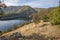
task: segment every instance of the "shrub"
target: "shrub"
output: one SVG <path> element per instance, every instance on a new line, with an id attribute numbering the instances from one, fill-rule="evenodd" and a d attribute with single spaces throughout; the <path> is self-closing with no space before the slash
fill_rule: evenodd
<path id="1" fill-rule="evenodd" d="M 49 15 L 50 15 L 49 18 L 50 19 L 52 24 L 55 25 L 56 25 L 60 24 L 60 10 L 59 12 L 60 8 L 60 7 L 58 7 L 52 11 Z"/>
<path id="2" fill-rule="evenodd" d="M 32 18 L 33 22 L 37 24 L 38 23 L 40 22 L 40 14 L 38 13 L 34 14 L 33 14 Z"/>
<path id="3" fill-rule="evenodd" d="M 0 35 L 2 35 L 2 31 L 0 31 Z"/>

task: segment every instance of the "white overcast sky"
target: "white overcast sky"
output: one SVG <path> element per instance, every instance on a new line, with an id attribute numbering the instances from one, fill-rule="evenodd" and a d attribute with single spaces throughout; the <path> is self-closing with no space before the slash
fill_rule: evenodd
<path id="1" fill-rule="evenodd" d="M 9 6 L 17 6 L 28 5 L 32 7 L 39 8 L 43 8 L 54 7 L 59 5 L 59 0 L 5 0 L 4 3 Z"/>

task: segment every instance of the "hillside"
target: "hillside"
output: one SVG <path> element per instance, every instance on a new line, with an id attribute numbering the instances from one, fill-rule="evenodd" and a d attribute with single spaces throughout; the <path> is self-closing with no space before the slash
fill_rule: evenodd
<path id="1" fill-rule="evenodd" d="M 20 15 L 28 16 L 31 15 L 37 11 L 32 8 L 33 7 L 27 6 L 23 6 L 15 13 L 20 13 Z"/>
<path id="2" fill-rule="evenodd" d="M 25 24 L 25 25 L 21 27 L 20 25 L 19 28 L 16 29 L 7 33 L 5 33 L 2 35 L 0 36 L 3 37 L 4 37 L 8 39 L 9 40 L 60 40 L 60 24 L 59 25 L 55 25 L 51 24 L 51 21 L 52 20 L 50 20 L 46 22 L 47 21 L 43 22 L 43 20 L 41 20 L 38 25 L 37 23 L 33 24 L 35 23 L 33 22 L 29 24 Z M 60 7 L 56 7 L 58 8 L 54 8 L 54 10 L 50 9 L 52 10 L 50 14 L 52 14 L 52 15 L 48 17 L 51 17 L 53 19 L 52 22 L 55 23 L 60 23 L 60 15 L 59 16 L 60 12 Z M 23 8 L 25 11 L 24 7 Z M 2 37 L 1 39 L 3 39 Z M 26 7 L 26 9 L 27 9 L 27 8 Z M 28 9 L 29 9 L 29 8 L 28 7 Z M 38 10 L 38 9 L 37 8 L 37 10 Z M 57 14 L 56 15 L 56 13 L 57 13 Z M 56 16 L 57 16 L 57 17 L 56 18 Z"/>
<path id="3" fill-rule="evenodd" d="M 5 13 L 14 13 L 18 11 L 21 7 L 22 6 L 9 6 L 3 9 Z"/>
<path id="4" fill-rule="evenodd" d="M 57 8 L 58 7 L 51 7 L 47 9 L 49 13 L 50 12 L 52 11 L 50 10 L 53 10 Z"/>
<path id="5" fill-rule="evenodd" d="M 28 10 L 28 9 L 32 11 L 34 10 L 35 11 L 32 7 L 26 6 L 8 6 L 8 7 L 3 9 L 5 13 L 9 14 L 7 13 L 11 14 L 9 13 L 20 13 L 22 11 Z"/>
<path id="6" fill-rule="evenodd" d="M 9 14 L 7 13 L 11 14 L 9 13 L 18 13 L 25 10 L 27 11 L 27 9 L 31 10 L 31 12 L 35 12 L 36 11 L 42 13 L 47 12 L 47 10 L 51 11 L 51 10 L 56 8 L 56 7 L 44 8 L 33 8 L 29 6 L 25 6 L 27 5 L 23 6 L 8 6 L 8 7 L 3 9 L 5 13 Z"/>
<path id="7" fill-rule="evenodd" d="M 14 15 L 12 16 L 16 15 L 20 15 L 26 17 L 24 16 L 28 16 L 34 13 L 39 12 L 41 14 L 47 13 L 52 11 L 51 10 L 55 9 L 57 7 L 45 8 L 33 8 L 29 6 L 25 6 L 27 5 L 23 6 L 8 6 L 8 7 L 3 9 L 5 13 L 5 14 L 9 14 L 6 16 L 11 15 L 11 16 Z"/>
<path id="8" fill-rule="evenodd" d="M 18 7 L 20 6 L 14 7 L 16 6 L 12 6 L 10 7 L 9 7 L 5 9 L 5 13 L 1 18 L 0 20 L 6 20 L 19 18 L 24 19 L 29 19 L 29 16 L 36 12 L 32 7 L 28 6 L 24 6 Z M 7 12 L 7 10 L 8 10 L 8 11 Z M 30 17 L 30 19 L 31 19 L 31 18 Z"/>
<path id="9" fill-rule="evenodd" d="M 35 10 L 41 14 L 43 14 L 47 12 L 47 8 L 34 8 Z"/>
<path id="10" fill-rule="evenodd" d="M 60 39 L 60 29 L 59 30 L 57 26 L 53 26 L 50 24 L 50 22 L 42 22 L 38 24 L 38 27 L 36 27 L 34 23 L 30 23 L 31 24 L 25 25 L 23 27 L 21 27 L 13 31 L 9 32 L 9 33 L 5 33 L 5 34 L 3 34 L 2 36 L 7 36 L 7 37 L 13 34 L 12 34 L 17 32 L 21 33 L 22 36 L 30 36 L 34 34 L 38 34 L 38 35 L 44 35 L 45 38 L 48 38 L 49 37 L 51 39 L 52 38 L 56 40 L 59 40 Z M 39 40 L 41 39 L 41 40 L 43 40 L 43 39 L 40 38 Z M 17 35 L 16 35 L 17 36 Z M 36 38 L 35 38 L 36 39 Z M 38 38 L 37 38 L 38 39 Z M 45 40 L 45 39 L 44 40 Z"/>

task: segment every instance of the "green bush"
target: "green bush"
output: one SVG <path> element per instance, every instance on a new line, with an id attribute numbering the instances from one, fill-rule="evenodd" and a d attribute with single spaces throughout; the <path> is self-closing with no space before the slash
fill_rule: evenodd
<path id="1" fill-rule="evenodd" d="M 48 14 L 44 15 L 43 20 L 45 22 L 49 21 L 49 17 L 46 15 Z"/>
<path id="2" fill-rule="evenodd" d="M 49 17 L 51 21 L 51 22 L 53 25 L 57 25 L 60 24 L 60 13 L 59 9 L 60 11 L 60 7 L 58 7 L 52 11 L 49 15 L 51 15 Z"/>

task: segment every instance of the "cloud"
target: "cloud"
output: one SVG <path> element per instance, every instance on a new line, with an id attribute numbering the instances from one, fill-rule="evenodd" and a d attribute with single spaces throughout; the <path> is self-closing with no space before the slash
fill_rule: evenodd
<path id="1" fill-rule="evenodd" d="M 53 7 L 58 5 L 58 0 L 57 1 L 53 0 L 39 0 L 37 1 L 38 0 L 30 2 L 23 4 L 25 5 L 29 5 L 36 8 L 36 7 L 40 8 L 40 7 L 44 8 Z"/>
<path id="2" fill-rule="evenodd" d="M 38 7 L 42 6 L 41 3 L 40 3 L 36 1 L 32 1 L 34 2 L 26 3 L 23 5 L 28 5 L 34 7 Z"/>
<path id="3" fill-rule="evenodd" d="M 13 0 L 15 1 L 11 0 L 7 0 L 3 2 L 8 6 L 15 5 L 15 6 L 18 5 L 18 1 L 20 0 Z"/>
<path id="4" fill-rule="evenodd" d="M 9 6 L 14 5 L 16 6 L 21 5 L 19 6 L 24 5 L 28 5 L 32 7 L 46 7 L 44 8 L 56 6 L 58 5 L 58 1 L 60 0 L 5 0 L 7 1 L 3 2 Z"/>

